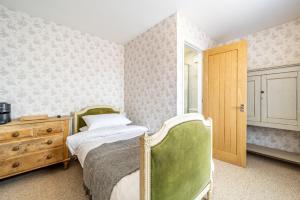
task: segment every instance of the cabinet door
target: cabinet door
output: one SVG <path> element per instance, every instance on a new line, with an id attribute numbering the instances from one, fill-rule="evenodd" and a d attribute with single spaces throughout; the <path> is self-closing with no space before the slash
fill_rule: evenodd
<path id="1" fill-rule="evenodd" d="M 278 125 L 280 125 L 284 128 L 288 128 L 284 126 L 297 127 L 298 125 L 298 102 L 297 104 L 298 98 L 299 89 L 298 87 L 299 83 L 298 72 L 289 72 L 287 73 L 265 75 L 262 76 L 262 89 L 264 92 L 262 95 L 262 122 L 277 124 L 278 128 L 282 128 Z"/>
<path id="2" fill-rule="evenodd" d="M 260 109 L 261 111 L 261 76 L 250 76 L 249 78 L 248 76 L 247 95 L 247 99 L 248 105 L 247 112 L 248 124 L 251 124 L 251 120 L 253 122 L 259 122 L 260 120 L 261 114 Z"/>

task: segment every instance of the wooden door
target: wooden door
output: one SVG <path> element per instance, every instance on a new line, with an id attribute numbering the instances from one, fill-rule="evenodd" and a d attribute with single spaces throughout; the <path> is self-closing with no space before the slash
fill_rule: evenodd
<path id="1" fill-rule="evenodd" d="M 246 41 L 242 41 L 208 50 L 205 52 L 204 65 L 204 115 L 213 119 L 213 154 L 214 158 L 237 165 L 244 167 L 246 166 L 246 123 L 247 85 L 247 45 Z"/>
<path id="2" fill-rule="evenodd" d="M 298 78 L 298 72 L 288 72 L 286 73 L 275 74 L 263 75 L 262 78 L 262 122 L 272 123 L 285 125 L 298 126 L 298 104 L 297 100 L 298 86 L 299 79 Z"/>
<path id="3" fill-rule="evenodd" d="M 249 78 L 248 76 L 247 93 L 247 116 L 248 124 L 252 122 L 260 122 L 261 116 L 261 76 L 250 76 Z"/>

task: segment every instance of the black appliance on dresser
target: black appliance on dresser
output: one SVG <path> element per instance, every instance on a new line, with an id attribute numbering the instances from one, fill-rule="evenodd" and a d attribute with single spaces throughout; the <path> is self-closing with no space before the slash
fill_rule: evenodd
<path id="1" fill-rule="evenodd" d="M 7 123 L 11 121 L 11 105 L 7 103 L 3 102 L 0 102 L 0 125 L 3 124 Z"/>

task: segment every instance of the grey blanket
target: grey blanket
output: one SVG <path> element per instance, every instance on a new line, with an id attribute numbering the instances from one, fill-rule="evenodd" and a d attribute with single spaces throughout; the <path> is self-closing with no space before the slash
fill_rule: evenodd
<path id="1" fill-rule="evenodd" d="M 114 187 L 123 177 L 132 173 L 139 169 L 139 141 L 138 137 L 128 140 L 120 141 L 113 143 L 104 144 L 90 151 L 87 155 L 84 162 L 83 173 L 84 186 L 85 186 L 87 192 L 91 199 L 96 200 L 110 200 L 111 193 Z"/>

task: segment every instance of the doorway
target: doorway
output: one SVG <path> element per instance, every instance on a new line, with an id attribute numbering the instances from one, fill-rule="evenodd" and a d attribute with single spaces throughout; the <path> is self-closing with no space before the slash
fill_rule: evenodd
<path id="1" fill-rule="evenodd" d="M 202 113 L 202 52 L 196 48 L 191 45 L 185 43 L 184 48 L 184 58 L 183 79 L 184 79 L 183 83 L 184 87 L 183 86 L 184 92 L 184 113 Z"/>

